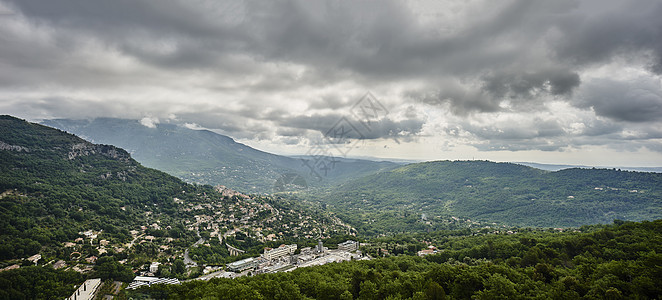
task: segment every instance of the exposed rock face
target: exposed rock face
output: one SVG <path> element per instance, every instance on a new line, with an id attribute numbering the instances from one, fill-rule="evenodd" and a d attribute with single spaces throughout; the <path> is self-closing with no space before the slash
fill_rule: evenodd
<path id="1" fill-rule="evenodd" d="M 21 152 L 23 151 L 25 152 L 29 152 L 31 151 L 27 148 L 22 146 L 11 145 L 6 143 L 2 141 L 0 141 L 0 150 L 5 150 Z"/>
<path id="2" fill-rule="evenodd" d="M 129 173 L 126 171 L 121 171 L 116 173 L 117 178 L 123 181 L 126 181 L 128 177 Z M 99 177 L 104 180 L 111 178 L 114 175 L 110 172 L 109 172 L 105 174 L 101 174 Z M 131 170 L 134 171 L 136 170 Z"/>
<path id="3" fill-rule="evenodd" d="M 71 160 L 77 157 L 98 154 L 114 159 L 126 162 L 128 162 L 130 157 L 127 152 L 110 145 L 97 145 L 89 143 L 80 143 L 76 144 L 73 144 L 70 151 L 68 153 L 68 159 Z"/>

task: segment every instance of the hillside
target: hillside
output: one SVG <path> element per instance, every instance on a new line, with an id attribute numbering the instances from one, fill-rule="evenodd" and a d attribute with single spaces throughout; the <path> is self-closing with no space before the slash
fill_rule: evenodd
<path id="1" fill-rule="evenodd" d="M 129 229 L 147 223 L 146 211 L 153 213 L 152 220 L 161 219 L 165 220 L 180 217 L 173 196 L 192 201 L 199 189 L 162 172 L 143 167 L 130 157 L 129 153 L 113 146 L 93 144 L 77 137 L 45 126 L 30 123 L 8 116 L 0 116 L 0 179 L 0 206 L 0 225 L 3 243 L 0 249 L 0 259 L 22 257 L 34 254 L 47 246 L 58 246 L 62 243 L 72 241 L 79 236 L 78 232 L 90 229 L 104 230 L 110 239 L 125 240 L 129 238 Z"/>
<path id="2" fill-rule="evenodd" d="M 243 192 L 256 193 L 271 193 L 281 191 L 283 180 L 291 182 L 294 177 L 300 179 L 301 187 L 330 185 L 398 166 L 398 164 L 389 162 L 336 158 L 337 162 L 320 180 L 311 174 L 300 158 L 287 157 L 264 152 L 236 142 L 232 138 L 206 130 L 195 130 L 175 124 L 156 124 L 154 128 L 146 127 L 136 120 L 104 118 L 91 120 L 71 120 L 67 119 L 45 120 L 42 124 L 70 132 L 94 142 L 114 145 L 128 150 L 134 158 L 146 166 L 164 171 L 188 182 L 217 185 L 221 184 Z"/>
<path id="3" fill-rule="evenodd" d="M 290 240 L 315 243 L 314 237 L 328 238 L 333 235 L 342 235 L 352 230 L 327 213 L 310 211 L 290 201 L 272 197 L 249 196 L 231 190 L 203 185 L 188 184 L 164 172 L 144 167 L 132 158 L 128 152 L 114 146 L 94 144 L 68 133 L 8 116 L 0 116 L 0 231 L 0 268 L 36 265 L 40 267 L 11 274 L 33 273 L 48 276 L 41 267 L 50 266 L 57 269 L 70 270 L 99 277 L 130 281 L 134 274 L 147 271 L 151 262 L 160 261 L 165 267 L 161 274 L 182 278 L 196 275 L 203 271 L 198 268 L 176 268 L 178 261 L 183 267 L 184 252 L 190 248 L 192 260 L 221 264 L 241 258 L 230 257 L 226 245 L 232 245 L 245 251 L 245 255 L 255 255 L 266 246 L 274 246 Z M 63 298 L 71 285 L 56 293 Z M 205 244 L 191 246 L 200 238 L 206 240 Z M 36 254 L 42 255 L 31 262 L 25 259 Z M 302 226 L 301 219 L 308 220 Z"/>
<path id="4" fill-rule="evenodd" d="M 550 172 L 510 163 L 496 163 L 484 161 L 438 161 L 406 165 L 396 169 L 367 176 L 331 189 L 323 195 L 306 195 L 327 204 L 332 211 L 345 212 L 344 217 L 365 232 L 374 233 L 441 229 L 449 217 L 468 218 L 473 221 L 492 222 L 521 226 L 561 227 L 600 223 L 609 223 L 616 219 L 639 221 L 662 218 L 662 174 L 599 169 L 567 169 L 555 172 Z"/>

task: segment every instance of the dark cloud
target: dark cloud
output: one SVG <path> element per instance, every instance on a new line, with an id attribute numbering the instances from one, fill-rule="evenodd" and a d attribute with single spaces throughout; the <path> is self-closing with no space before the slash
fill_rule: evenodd
<path id="1" fill-rule="evenodd" d="M 343 117 L 360 128 L 364 139 L 414 140 L 429 128 L 438 128 L 439 116 L 425 117 L 424 108 L 449 109 L 450 116 L 466 121 L 447 127 L 447 134 L 459 138 L 470 134 L 473 145 L 482 150 L 561 150 L 573 145 L 616 145 L 629 138 L 637 148 L 659 149 L 659 134 L 654 130 L 662 121 L 662 17 L 662 3 L 655 0 L 628 1 L 522 0 L 456 4 L 431 1 L 319 1 L 289 0 L 265 2 L 253 0 L 239 1 L 75 1 L 0 0 L 0 4 L 15 15 L 0 20 L 0 82 L 3 111 L 40 117 L 122 117 L 140 119 L 147 116 L 167 120 L 172 113 L 182 122 L 194 123 L 241 139 L 279 139 L 290 146 L 326 132 Z M 352 105 L 369 90 L 386 97 L 395 111 L 366 128 L 348 112 Z M 516 113 L 524 121 L 539 113 L 557 114 L 526 123 L 484 122 L 503 113 Z M 570 106 L 553 112 L 549 104 L 557 101 Z M 630 71 L 613 74 L 619 63 Z M 416 7 L 423 3 L 432 9 Z"/>
<path id="2" fill-rule="evenodd" d="M 658 80 L 654 80 L 643 78 L 636 80 L 622 81 L 610 79 L 596 79 L 586 83 L 575 105 L 581 107 L 590 108 L 594 110 L 596 114 L 619 121 L 636 122 L 659 121 L 662 117 L 662 83 Z"/>
<path id="3" fill-rule="evenodd" d="M 594 64 L 608 61 L 615 56 L 624 56 L 641 55 L 641 52 L 651 52 L 653 58 L 649 63 L 649 68 L 659 74 L 662 74 L 662 17 L 662 3 L 658 1 L 643 1 L 625 2 L 618 1 L 614 2 L 605 2 L 604 6 L 599 4 L 603 2 L 585 2 L 587 13 L 576 12 L 555 26 L 563 33 L 552 40 L 553 49 L 557 58 L 562 61 L 566 61 L 576 65 Z"/>
<path id="4" fill-rule="evenodd" d="M 578 87 L 580 83 L 579 75 L 575 73 L 571 73 L 564 70 L 543 70 L 533 73 L 526 72 L 514 74 L 504 73 L 492 74 L 483 78 L 484 85 L 483 89 L 497 99 L 517 99 L 532 100 L 539 99 L 540 94 L 563 95 L 570 95 L 574 88 Z"/>

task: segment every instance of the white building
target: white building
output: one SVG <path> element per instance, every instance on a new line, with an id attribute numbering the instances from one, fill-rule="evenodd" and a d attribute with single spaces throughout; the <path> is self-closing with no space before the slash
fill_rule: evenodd
<path id="1" fill-rule="evenodd" d="M 349 240 L 345 241 L 345 242 L 338 244 L 338 250 L 346 251 L 348 252 L 352 252 L 358 250 L 359 246 L 359 243 L 355 241 Z"/>
<path id="2" fill-rule="evenodd" d="M 282 257 L 288 255 L 293 255 L 296 249 L 297 249 L 297 245 L 296 244 L 288 245 L 284 245 L 284 244 L 276 248 L 272 249 L 268 248 L 265 248 L 263 256 L 265 259 L 270 260 Z"/>
<path id="3" fill-rule="evenodd" d="M 229 270 L 233 272 L 241 272 L 250 269 L 254 268 L 259 264 L 258 260 L 252 257 L 234 262 L 227 264 L 228 271 Z"/>
<path id="4" fill-rule="evenodd" d="M 158 268 L 160 264 L 159 262 L 152 262 L 149 268 L 150 273 L 156 274 L 158 272 Z"/>
<path id="5" fill-rule="evenodd" d="M 180 284 L 179 280 L 175 278 L 162 278 L 143 276 L 136 276 L 133 281 L 127 287 L 127 289 L 134 289 L 138 288 L 142 286 L 150 286 L 154 284 Z"/>

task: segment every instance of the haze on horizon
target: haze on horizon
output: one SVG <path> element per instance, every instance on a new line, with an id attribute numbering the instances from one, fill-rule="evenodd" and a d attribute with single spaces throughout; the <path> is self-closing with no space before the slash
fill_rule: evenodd
<path id="1" fill-rule="evenodd" d="M 174 123 L 193 128 L 208 128 L 256 148 L 280 154 L 307 154 L 320 145 L 328 146 L 333 155 L 364 156 L 417 160 L 476 159 L 604 166 L 662 166 L 662 17 L 662 2 L 650 0 L 634 1 L 424 1 L 251 1 L 67 1 L 0 0 L 0 112 L 35 121 L 43 119 L 114 117 L 140 120 L 148 128 L 160 123 Z M 330 139 L 328 133 L 340 126 L 355 131 L 350 138 Z M 367 102 L 361 101 L 369 92 L 374 97 Z"/>

